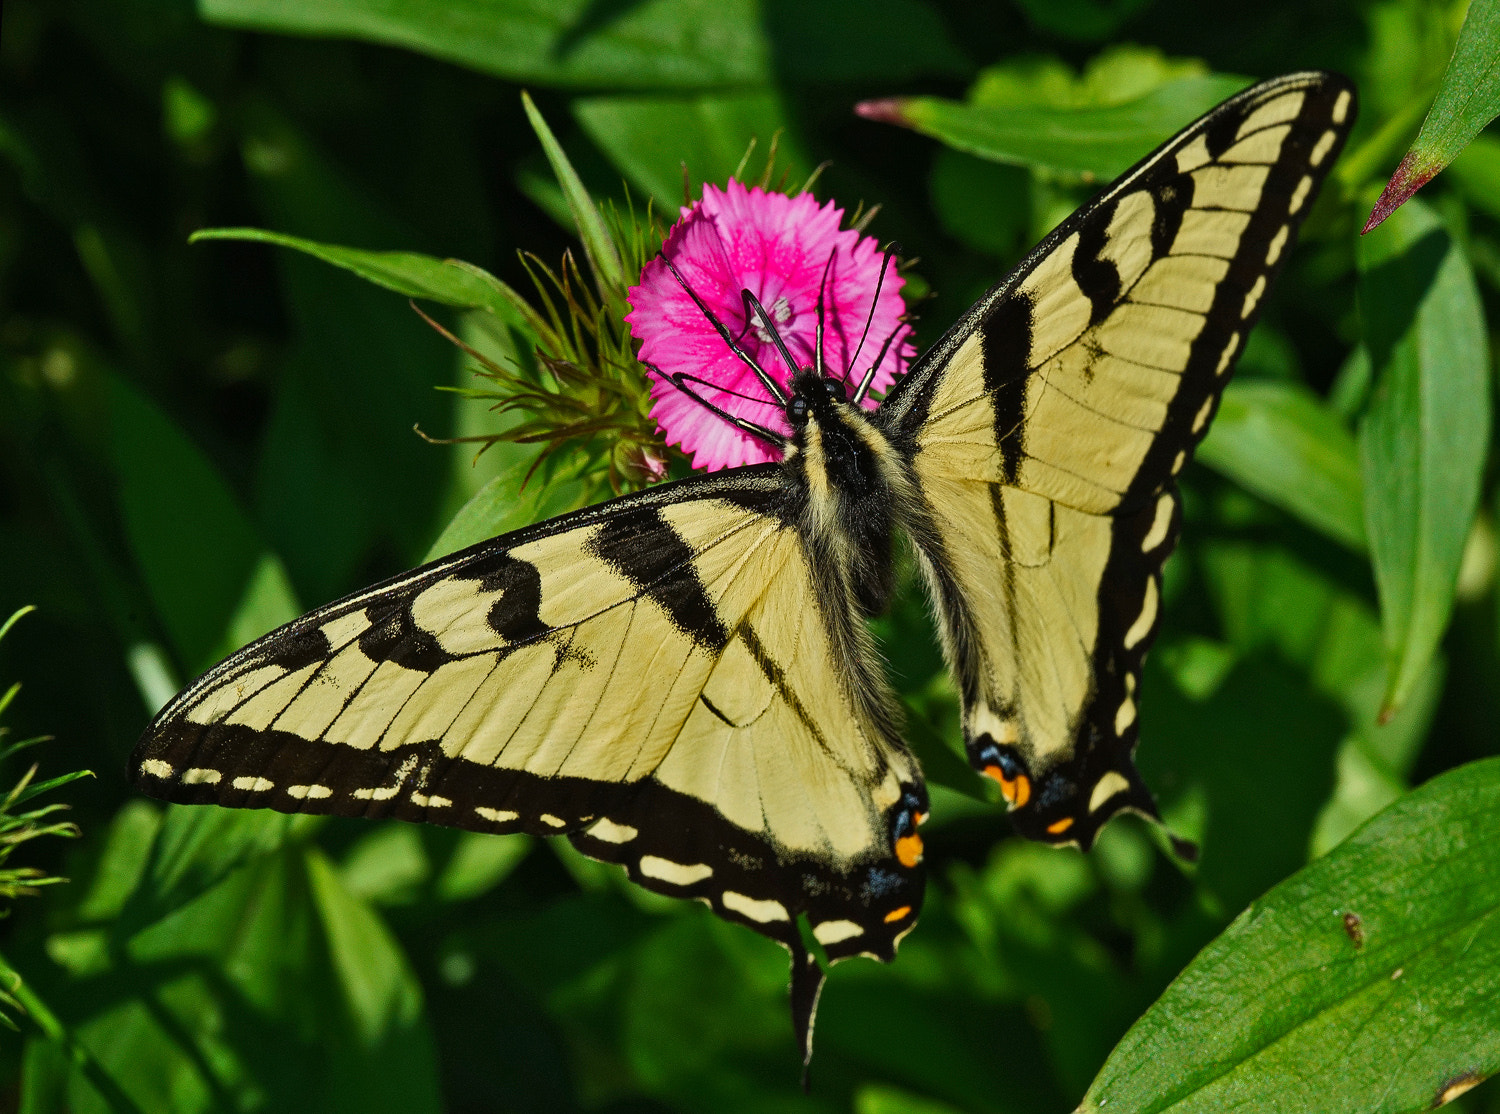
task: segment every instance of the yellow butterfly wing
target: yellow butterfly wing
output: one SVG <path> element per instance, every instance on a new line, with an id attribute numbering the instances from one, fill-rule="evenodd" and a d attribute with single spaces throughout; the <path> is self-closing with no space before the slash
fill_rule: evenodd
<path id="1" fill-rule="evenodd" d="M 962 691 L 966 743 L 972 764 L 1001 782 L 1020 830 L 1035 838 L 1088 845 L 1107 817 L 1127 806 L 1154 815 L 1156 807 L 1134 768 L 1139 670 L 1159 624 L 1160 569 L 1176 542 L 1178 515 L 1175 479 L 1205 431 L 1267 292 L 1355 118 L 1354 88 L 1335 74 L 1302 72 L 1259 84 L 1224 103 L 1155 151 L 1052 233 L 945 336 L 886 400 L 883 419 L 910 456 L 926 510 L 914 531 L 938 603 L 949 659 Z"/>
<path id="2" fill-rule="evenodd" d="M 779 467 L 764 466 L 663 486 L 495 539 L 310 613 L 238 652 L 180 694 L 148 727 L 130 766 L 143 791 L 173 801 L 430 822 L 483 831 L 567 835 L 589 856 L 623 864 L 632 879 L 658 892 L 703 899 L 718 913 L 784 943 L 794 954 L 794 1006 L 805 1053 L 820 975 L 804 951 L 797 921 L 804 916 L 832 960 L 859 953 L 888 960 L 920 909 L 923 884 L 915 827 L 928 807 L 920 771 L 895 732 L 882 679 L 874 673 L 849 601 L 821 598 Z"/>

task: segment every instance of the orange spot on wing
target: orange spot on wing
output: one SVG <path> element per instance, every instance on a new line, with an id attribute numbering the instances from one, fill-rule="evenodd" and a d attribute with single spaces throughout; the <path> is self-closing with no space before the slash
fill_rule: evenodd
<path id="1" fill-rule="evenodd" d="M 1065 832 L 1075 823 L 1071 817 L 1064 817 L 1059 820 L 1049 825 L 1046 829 L 1048 833 L 1056 835 Z"/>
<path id="2" fill-rule="evenodd" d="M 996 765 L 985 766 L 982 772 L 996 781 L 1000 785 L 1002 794 L 1013 807 L 1018 808 L 1023 807 L 1029 800 L 1031 792 L 1029 778 L 1023 774 L 1018 775 L 1014 780 L 1006 778 L 1000 767 Z"/>
<path id="3" fill-rule="evenodd" d="M 888 924 L 896 922 L 908 916 L 912 911 L 911 906 L 902 906 L 886 914 L 883 921 Z"/>
<path id="4" fill-rule="evenodd" d="M 914 834 L 898 838 L 895 843 L 895 854 L 904 867 L 912 868 L 921 860 L 923 852 L 923 842 L 920 836 Z"/>

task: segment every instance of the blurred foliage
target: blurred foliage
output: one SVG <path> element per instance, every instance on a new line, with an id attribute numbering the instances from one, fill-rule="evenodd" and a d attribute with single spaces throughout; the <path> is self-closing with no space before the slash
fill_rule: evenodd
<path id="1" fill-rule="evenodd" d="M 0 677 L 25 682 L 4 713 L 17 738 L 49 734 L 38 778 L 89 765 L 101 776 L 64 789 L 84 838 L 24 844 L 25 868 L 66 877 L 0 921 L 0 952 L 24 1035 L 0 1034 L 0 1110 L 847 1111 L 863 1114 L 1064 1110 L 1181 1109 L 1230 1093 L 1240 1109 L 1419 1109 L 1497 1068 L 1493 920 L 1500 896 L 1493 755 L 1500 753 L 1500 641 L 1489 311 L 1500 302 L 1500 140 L 1482 134 L 1422 196 L 1360 243 L 1362 219 L 1432 103 L 1463 23 L 1464 5 L 1403 0 L 1191 5 L 1181 0 L 881 0 L 855 9 L 827 0 L 456 0 L 7 0 L 0 46 L 0 616 L 33 602 L 40 610 L 0 644 Z M 153 709 L 219 656 L 299 612 L 460 545 L 610 494 L 606 459 L 563 449 L 531 478 L 537 445 L 503 439 L 483 454 L 420 440 L 503 432 L 475 387 L 469 360 L 408 309 L 406 297 L 497 368 L 524 366 L 542 327 L 521 308 L 535 288 L 520 251 L 551 264 L 581 250 L 601 306 L 628 276 L 580 207 L 665 214 L 774 136 L 790 183 L 828 159 L 818 192 L 878 211 L 870 230 L 920 256 L 922 339 L 929 341 L 1107 176 L 1239 84 L 1299 67 L 1337 68 L 1359 82 L 1363 113 L 1184 485 L 1185 541 L 1167 569 L 1165 626 L 1143 685 L 1141 765 L 1173 828 L 1203 844 L 1198 867 L 1184 871 L 1145 824 L 1117 821 L 1088 856 L 1020 842 L 956 753 L 957 709 L 917 591 L 877 623 L 933 788 L 928 905 L 895 965 L 842 964 L 823 994 L 811 1097 L 799 1095 L 781 949 L 692 905 L 649 896 L 562 845 L 406 826 L 161 807 L 129 794 L 122 763 Z M 187 244 L 204 227 L 267 229 L 299 251 L 235 240 Z M 544 150 L 519 93 L 524 81 L 557 137 Z M 1456 1098 L 1457 1109 L 1500 1111 L 1493 1083 Z M 878 123 L 903 113 L 928 136 Z M 565 149 L 577 178 L 553 174 Z"/>

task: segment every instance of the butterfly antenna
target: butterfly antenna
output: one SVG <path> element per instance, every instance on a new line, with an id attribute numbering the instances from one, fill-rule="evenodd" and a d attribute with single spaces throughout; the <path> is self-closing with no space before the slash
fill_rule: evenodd
<path id="1" fill-rule="evenodd" d="M 653 364 L 644 364 L 649 369 L 689 398 L 738 430 L 768 443 L 779 449 L 784 449 L 788 439 L 778 432 L 730 413 L 714 404 L 687 385 L 691 381 L 711 388 L 715 385 L 680 372 L 669 376 Z"/>
<path id="2" fill-rule="evenodd" d="M 854 393 L 852 400 L 856 405 L 861 404 L 871 388 L 876 374 L 892 344 L 906 325 L 904 321 L 899 323 L 884 342 L 875 360 L 862 378 L 858 387 Z"/>
<path id="3" fill-rule="evenodd" d="M 823 270 L 820 280 L 816 308 L 815 355 L 815 371 L 821 379 L 825 375 L 824 346 L 825 316 L 825 291 L 829 273 L 837 252 L 836 246 L 831 252 Z M 847 384 L 849 370 L 846 367 L 843 378 Z"/>
<path id="4" fill-rule="evenodd" d="M 795 376 L 799 372 L 799 367 L 787 348 L 779 331 L 763 306 L 751 291 L 743 288 L 742 295 L 747 317 L 757 318 L 772 340 L 780 354 L 791 376 Z"/>
<path id="5" fill-rule="evenodd" d="M 657 256 L 666 266 L 674 278 L 685 291 L 736 357 L 750 369 L 777 404 L 784 407 L 788 400 L 788 396 L 781 386 L 746 352 L 738 345 L 724 325 L 689 285 L 673 263 L 663 253 L 658 252 Z"/>
<path id="6" fill-rule="evenodd" d="M 882 254 L 882 262 L 877 281 L 875 292 L 865 326 L 859 343 L 853 356 L 846 367 L 846 376 L 853 368 L 857 366 L 858 358 L 872 326 L 887 267 L 893 256 L 899 254 L 900 248 L 899 243 L 891 242 Z"/>

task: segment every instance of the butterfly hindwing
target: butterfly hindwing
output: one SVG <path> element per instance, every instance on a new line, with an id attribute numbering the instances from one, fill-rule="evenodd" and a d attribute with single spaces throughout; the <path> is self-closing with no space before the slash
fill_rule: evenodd
<path id="1" fill-rule="evenodd" d="M 804 916 L 831 959 L 862 953 L 888 960 L 921 906 L 923 880 L 911 829 L 927 808 L 920 773 L 881 712 L 882 695 L 849 683 L 868 671 L 849 667 L 850 648 L 817 592 L 779 468 L 764 466 L 663 486 L 490 541 L 307 615 L 238 652 L 178 696 L 150 726 L 131 762 L 141 788 L 167 800 L 355 816 L 392 816 L 483 831 L 567 835 L 588 855 L 624 865 L 634 881 L 662 893 L 703 899 L 719 914 L 770 936 L 793 950 L 803 1041 L 820 978 L 806 961 L 797 921 Z"/>
<path id="2" fill-rule="evenodd" d="M 1175 543 L 1178 512 L 1174 480 L 1204 434 L 1266 294 L 1355 118 L 1353 86 L 1334 74 L 1302 73 L 1262 83 L 1229 100 L 1153 153 L 1058 228 L 931 350 L 886 401 L 886 423 L 908 453 L 931 520 L 915 530 L 939 604 L 947 648 L 963 694 L 966 742 L 972 763 L 1001 782 L 1022 831 L 1042 839 L 1089 843 L 1106 818 L 1125 806 L 1154 814 L 1154 805 L 1132 765 L 1140 663 L 1159 623 L 1160 567 Z"/>

